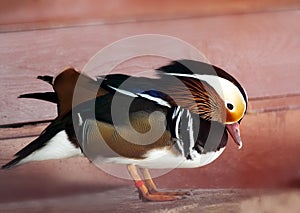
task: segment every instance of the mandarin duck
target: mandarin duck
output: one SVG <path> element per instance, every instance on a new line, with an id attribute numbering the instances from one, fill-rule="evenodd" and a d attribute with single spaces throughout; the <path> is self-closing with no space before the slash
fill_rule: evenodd
<path id="1" fill-rule="evenodd" d="M 223 152 L 228 140 L 228 132 L 232 137 L 234 142 L 241 148 L 242 144 L 239 127 L 240 123 L 246 112 L 248 99 L 245 90 L 237 80 L 229 74 L 216 66 L 194 60 L 178 60 L 160 68 L 156 69 L 157 78 L 138 77 L 121 74 L 111 74 L 93 79 L 72 68 L 68 68 L 54 78 L 50 76 L 37 77 L 53 85 L 54 92 L 23 94 L 20 98 L 33 98 L 52 102 L 57 104 L 58 115 L 53 121 L 37 138 L 16 154 L 14 159 L 1 168 L 6 169 L 32 161 L 66 158 L 76 156 L 86 156 L 91 159 L 98 158 L 105 163 L 125 164 L 138 190 L 140 198 L 145 201 L 169 201 L 184 198 L 188 193 L 183 191 L 167 192 L 158 191 L 156 186 L 152 179 L 148 169 L 183 168 L 192 168 L 204 166 L 215 160 Z M 74 102 L 73 97 L 75 88 L 79 89 L 83 93 Z M 80 77 L 80 86 L 78 82 Z"/>

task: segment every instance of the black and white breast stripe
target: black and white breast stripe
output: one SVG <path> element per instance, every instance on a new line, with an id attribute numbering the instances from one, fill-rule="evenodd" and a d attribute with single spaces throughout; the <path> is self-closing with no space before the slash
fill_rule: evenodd
<path id="1" fill-rule="evenodd" d="M 175 146 L 182 156 L 189 158 L 190 154 L 193 152 L 195 144 L 195 139 L 198 133 L 193 131 L 195 130 L 194 122 L 195 124 L 193 115 L 189 110 L 182 108 L 179 106 L 174 109 L 172 116 L 171 127 L 171 132 L 173 136 Z"/>

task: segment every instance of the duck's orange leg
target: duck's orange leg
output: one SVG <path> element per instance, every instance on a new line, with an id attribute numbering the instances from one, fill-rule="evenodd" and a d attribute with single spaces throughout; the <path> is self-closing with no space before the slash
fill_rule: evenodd
<path id="1" fill-rule="evenodd" d="M 135 185 L 139 192 L 140 196 L 140 198 L 144 201 L 155 201 L 159 202 L 164 201 L 171 201 L 181 199 L 184 197 L 175 195 L 159 194 L 152 194 L 148 189 L 146 185 L 142 179 L 139 174 L 136 166 L 134 165 L 128 165 L 128 169 L 129 173 L 133 179 L 135 183 Z M 152 182 L 154 185 L 153 181 Z"/>
<path id="2" fill-rule="evenodd" d="M 152 178 L 148 169 L 144 168 L 140 168 L 140 170 L 143 176 L 148 189 L 149 193 L 154 194 L 166 195 L 177 196 L 192 195 L 192 192 L 190 191 L 158 191 L 158 190 Z"/>

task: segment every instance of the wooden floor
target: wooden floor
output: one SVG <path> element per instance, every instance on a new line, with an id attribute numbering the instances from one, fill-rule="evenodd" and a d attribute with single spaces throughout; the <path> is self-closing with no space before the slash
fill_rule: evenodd
<path id="1" fill-rule="evenodd" d="M 65 211 L 80 212 L 84 209 L 92 211 L 115 211 L 125 209 L 130 202 L 129 212 L 168 212 L 166 210 L 196 212 L 217 212 L 223 209 L 233 212 L 247 212 L 248 205 L 260 212 L 275 212 L 273 207 L 280 199 L 286 200 L 284 208 L 292 211 L 300 206 L 294 200 L 299 200 L 300 174 L 300 134 L 299 130 L 300 114 L 300 89 L 299 85 L 300 25 L 299 1 L 288 1 L 284 3 L 272 0 L 256 1 L 252 4 L 246 1 L 222 0 L 224 5 L 198 1 L 182 1 L 173 5 L 170 1 L 147 3 L 137 3 L 132 0 L 119 0 L 114 5 L 90 0 L 85 4 L 79 5 L 78 1 L 70 6 L 66 0 L 64 6 L 55 1 L 47 7 L 42 1 L 25 0 L 18 6 L 15 1 L 4 1 L 0 2 L 0 89 L 1 93 L 0 106 L 0 165 L 10 160 L 15 152 L 35 138 L 56 115 L 55 105 L 39 101 L 18 99 L 19 94 L 40 91 L 51 91 L 50 86 L 36 79 L 36 75 L 56 75 L 64 68 L 72 65 L 81 70 L 91 57 L 104 47 L 120 39 L 141 34 L 158 34 L 176 37 L 189 43 L 203 53 L 210 62 L 223 68 L 236 77 L 245 87 L 250 98 L 248 113 L 241 124 L 244 147 L 239 151 L 231 140 L 223 155 L 211 165 L 197 169 L 177 169 L 155 180 L 161 188 L 188 188 L 199 189 L 194 197 L 181 201 L 158 206 L 138 202 L 131 181 L 115 178 L 98 169 L 86 159 L 80 158 L 33 163 L 7 171 L 0 170 L 0 212 L 56 212 Z M 129 72 L 133 66 L 143 69 L 158 67 L 155 60 L 146 61 L 139 59 L 124 66 L 120 71 Z M 90 203 L 90 207 L 78 207 L 80 202 Z M 257 200 L 262 200 L 269 204 L 264 205 Z M 104 199 L 108 204 L 104 206 Z"/>
<path id="2" fill-rule="evenodd" d="M 76 213 L 87 212 L 126 212 L 131 213 L 140 212 L 163 213 L 167 212 L 210 213 L 222 213 L 226 212 L 243 213 L 261 212 L 274 213 L 280 213 L 285 211 L 293 213 L 298 212 L 300 206 L 299 203 L 300 192 L 295 190 L 288 190 L 283 192 L 278 190 L 240 190 L 236 189 L 198 190 L 194 190 L 192 196 L 185 199 L 173 202 L 155 203 L 147 202 L 142 202 L 136 199 L 136 195 L 131 188 L 126 187 L 122 187 L 104 191 L 85 194 L 74 194 L 62 197 L 44 198 L 14 202 L 0 203 L 0 211 L 9 213 L 22 212 L 29 212 L 33 213 L 44 212 L 72 212 Z"/>

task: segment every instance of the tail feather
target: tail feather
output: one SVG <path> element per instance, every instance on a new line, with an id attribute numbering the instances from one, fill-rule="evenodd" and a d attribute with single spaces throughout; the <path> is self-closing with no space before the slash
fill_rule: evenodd
<path id="1" fill-rule="evenodd" d="M 35 99 L 42 100 L 54 103 L 58 104 L 56 103 L 58 103 L 58 99 L 56 93 L 54 92 L 46 92 L 42 93 L 29 93 L 20 95 L 18 98 L 30 98 Z"/>
<path id="2" fill-rule="evenodd" d="M 80 79 L 79 85 L 76 84 L 81 74 L 73 68 L 68 68 L 54 78 L 54 77 L 45 75 L 36 77 L 52 85 L 54 92 L 34 93 L 23 94 L 18 97 L 21 98 L 30 98 L 52 102 L 57 104 L 58 114 L 57 118 L 41 133 L 41 135 L 15 154 L 15 158 L 0 168 L 7 169 L 27 162 L 40 160 L 57 159 L 75 156 L 82 153 L 76 140 L 73 140 L 74 136 L 70 132 L 69 128 L 73 126 L 71 113 L 73 105 L 72 101 L 74 90 L 77 86 L 81 87 L 85 95 L 80 96 L 79 99 L 75 105 L 82 103 L 95 97 L 103 95 L 108 92 L 103 89 L 99 88 L 99 84 L 87 76 L 82 75 Z"/>
<path id="3" fill-rule="evenodd" d="M 42 80 L 50 84 L 51 85 L 53 85 L 53 81 L 54 77 L 53 76 L 49 76 L 45 75 L 46 76 L 37 76 L 37 80 L 38 79 Z"/>
<path id="4" fill-rule="evenodd" d="M 1 167 L 1 169 L 9 169 L 17 165 L 23 158 L 21 157 L 16 157 L 16 158 L 12 160 L 6 164 Z"/>
<path id="5" fill-rule="evenodd" d="M 21 162 L 20 161 L 24 159 L 34 152 L 41 149 L 42 148 L 47 145 L 48 142 L 58 133 L 63 130 L 64 130 L 65 122 L 62 122 L 58 120 L 54 120 L 41 134 L 41 135 L 14 155 L 17 157 L 0 168 L 5 169 L 7 169 L 17 165 Z"/>

